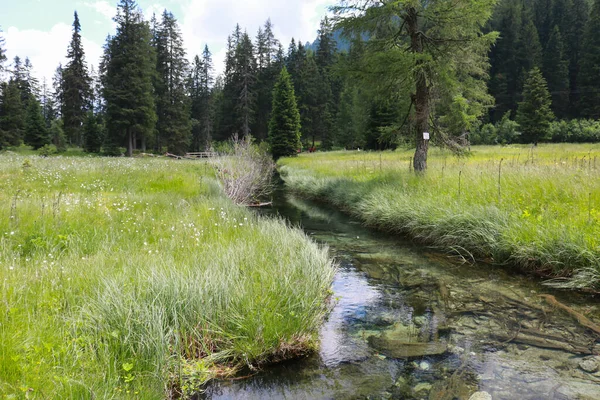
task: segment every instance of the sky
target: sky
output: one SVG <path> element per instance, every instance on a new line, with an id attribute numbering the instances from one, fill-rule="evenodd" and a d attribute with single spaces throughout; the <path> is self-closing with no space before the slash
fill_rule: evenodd
<path id="1" fill-rule="evenodd" d="M 291 39 L 312 42 L 316 37 L 320 20 L 327 12 L 327 7 L 335 4 L 337 0 L 138 0 L 138 4 L 148 20 L 153 13 L 160 14 L 165 9 L 171 11 L 178 20 L 189 59 L 202 52 L 206 44 L 213 55 L 216 73 L 222 72 L 224 63 L 226 39 L 238 23 L 255 39 L 258 28 L 270 17 L 276 34 L 286 50 Z M 83 44 L 87 62 L 96 68 L 102 53 L 102 47 L 108 34 L 115 34 L 115 23 L 111 20 L 116 13 L 117 0 L 0 0 L 0 24 L 9 62 L 17 55 L 23 59 L 29 58 L 40 81 L 45 77 L 49 83 L 59 63 L 64 63 L 72 32 L 73 12 L 77 10 L 81 24 Z"/>

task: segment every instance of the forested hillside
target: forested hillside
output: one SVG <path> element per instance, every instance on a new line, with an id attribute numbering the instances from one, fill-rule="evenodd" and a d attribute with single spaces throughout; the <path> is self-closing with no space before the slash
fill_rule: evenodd
<path id="1" fill-rule="evenodd" d="M 80 39 L 83 26 L 75 11 L 71 43 L 65 51 L 68 63 L 58 66 L 52 82 L 38 81 L 28 57 L 5 60 L 4 41 L 0 39 L 0 67 L 4 81 L 0 83 L 0 149 L 26 144 L 47 151 L 61 151 L 70 146 L 82 147 L 89 152 L 113 155 L 146 152 L 182 154 L 211 148 L 235 135 L 250 135 L 261 141 L 268 140 L 274 87 L 284 65 L 291 76 L 300 117 L 303 149 L 361 148 L 386 150 L 404 143 L 415 145 L 414 131 L 431 131 L 433 143 L 459 148 L 466 144 L 553 141 L 591 142 L 600 140 L 600 11 L 600 0 L 490 0 L 436 1 L 432 3 L 341 1 L 330 19 L 324 18 L 313 44 L 303 45 L 300 37 L 285 45 L 276 38 L 270 19 L 254 34 L 237 25 L 228 38 L 224 71 L 215 71 L 209 47 L 196 49 L 198 54 L 187 54 L 177 18 L 167 10 L 147 22 L 134 0 L 119 0 L 115 34 L 107 37 L 98 69 L 91 68 Z M 413 11 L 423 47 L 415 47 L 409 29 Z M 419 102 L 419 73 L 423 76 L 422 94 L 426 93 L 426 102 Z"/>

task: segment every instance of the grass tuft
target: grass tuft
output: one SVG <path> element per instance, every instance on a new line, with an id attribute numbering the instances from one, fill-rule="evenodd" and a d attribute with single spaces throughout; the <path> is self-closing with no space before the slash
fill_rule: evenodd
<path id="1" fill-rule="evenodd" d="M 281 174 L 290 189 L 303 196 L 328 202 L 359 218 L 367 225 L 392 233 L 408 235 L 416 240 L 462 256 L 466 259 L 474 259 L 513 266 L 554 279 L 549 284 L 566 288 L 600 290 L 600 163 L 595 164 L 600 155 L 600 145 L 542 145 L 534 148 L 522 146 L 477 146 L 465 157 L 456 157 L 438 148 L 431 151 L 428 170 L 425 176 L 417 176 L 409 171 L 411 152 L 406 150 L 385 153 L 343 152 L 308 154 L 280 161 Z"/>

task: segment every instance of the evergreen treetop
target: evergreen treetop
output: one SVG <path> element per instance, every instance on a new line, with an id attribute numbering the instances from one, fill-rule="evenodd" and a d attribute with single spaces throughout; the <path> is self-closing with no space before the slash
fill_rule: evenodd
<path id="1" fill-rule="evenodd" d="M 285 67 L 283 67 L 278 80 L 274 87 L 273 94 L 272 112 L 269 127 L 269 142 L 272 154 L 275 160 L 281 157 L 295 155 L 300 147 L 300 115 L 298 111 L 293 85 L 290 76 Z"/>
<path id="2" fill-rule="evenodd" d="M 551 97 L 547 88 L 547 84 L 539 68 L 535 67 L 528 74 L 524 85 L 523 94 L 523 101 L 519 103 L 517 114 L 517 120 L 522 130 L 522 141 L 526 143 L 532 143 L 536 144 L 540 141 L 545 139 L 547 134 L 550 123 L 555 117 L 551 109 Z"/>

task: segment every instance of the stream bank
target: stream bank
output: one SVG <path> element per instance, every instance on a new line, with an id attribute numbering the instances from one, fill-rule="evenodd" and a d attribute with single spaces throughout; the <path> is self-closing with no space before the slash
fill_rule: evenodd
<path id="1" fill-rule="evenodd" d="M 301 227 L 318 242 L 328 245 L 340 264 L 333 286 L 335 306 L 320 332 L 321 346 L 319 352 L 306 358 L 274 365 L 243 379 L 213 382 L 200 397 L 215 399 L 250 399 L 269 398 L 292 399 L 351 399 L 376 398 L 450 400 L 490 395 L 492 399 L 600 399 L 600 344 L 597 334 L 581 325 L 573 316 L 548 304 L 541 294 L 554 295 L 557 301 L 591 320 L 600 321 L 600 304 L 593 296 L 553 291 L 524 276 L 514 276 L 499 268 L 482 268 L 475 265 L 453 263 L 446 257 L 403 240 L 366 229 L 358 222 L 328 207 L 278 192 L 267 214 L 278 215 Z"/>

